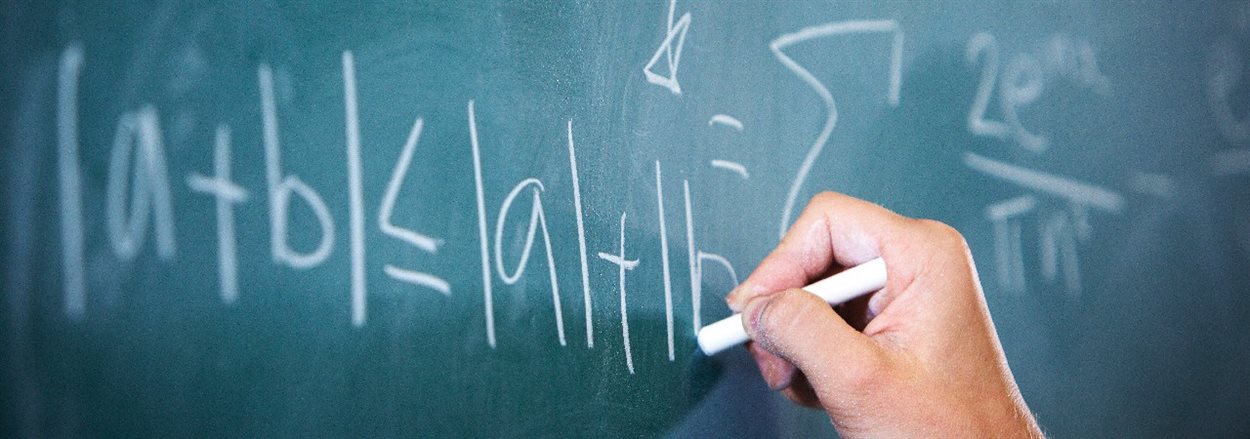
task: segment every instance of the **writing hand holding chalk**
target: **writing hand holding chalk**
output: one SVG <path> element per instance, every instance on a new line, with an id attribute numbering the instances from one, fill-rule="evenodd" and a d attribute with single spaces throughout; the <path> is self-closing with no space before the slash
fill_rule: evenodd
<path id="1" fill-rule="evenodd" d="M 994 330 L 968 248 L 957 231 L 939 222 L 906 218 L 874 204 L 840 194 L 826 193 L 814 197 L 778 246 L 727 299 L 732 310 L 741 312 L 741 325 L 752 341 L 746 344 L 768 385 L 799 404 L 824 408 L 842 437 L 1041 437 L 1041 432 L 1019 393 Z M 837 313 L 823 298 L 799 288 L 848 266 L 847 274 L 866 266 L 884 265 L 866 280 L 872 281 L 888 267 L 888 276 L 879 292 L 845 304 Z M 867 281 L 842 292 L 869 292 L 878 288 Z"/>
<path id="2" fill-rule="evenodd" d="M 825 302 L 835 306 L 855 298 L 882 289 L 886 280 L 886 268 L 881 258 L 877 258 L 851 268 L 802 288 L 806 292 L 813 294 Z M 741 314 L 737 314 L 704 327 L 697 334 L 698 345 L 705 355 L 713 355 L 725 349 L 748 341 L 749 337 L 744 327 Z"/>

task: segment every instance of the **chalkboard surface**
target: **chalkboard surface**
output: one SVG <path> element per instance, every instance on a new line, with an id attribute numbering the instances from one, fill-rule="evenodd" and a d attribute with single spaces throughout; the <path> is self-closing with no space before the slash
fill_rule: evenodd
<path id="1" fill-rule="evenodd" d="M 794 407 L 767 389 L 742 349 L 707 359 L 695 354 L 694 330 L 729 314 L 721 299 L 766 254 L 806 200 L 823 189 L 850 193 L 909 215 L 944 220 L 964 233 L 973 251 L 991 311 L 1022 392 L 1045 430 L 1057 437 L 1245 437 L 1250 431 L 1250 9 L 1246 3 L 1030 1 L 872 2 L 285 2 L 18 2 L 3 4 L 0 99 L 3 154 L 0 428 L 4 437 L 273 436 L 802 436 L 834 434 L 823 413 Z"/>

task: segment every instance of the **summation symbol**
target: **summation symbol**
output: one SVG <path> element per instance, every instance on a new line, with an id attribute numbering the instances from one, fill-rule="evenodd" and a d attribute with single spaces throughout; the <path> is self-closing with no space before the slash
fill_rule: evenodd
<path id="1" fill-rule="evenodd" d="M 784 236 L 789 227 L 799 192 L 815 161 L 820 155 L 837 124 L 838 118 L 838 107 L 831 91 L 806 68 L 785 52 L 786 48 L 802 42 L 818 39 L 863 34 L 885 34 L 891 36 L 889 85 L 887 101 L 891 107 L 896 107 L 900 99 L 901 69 L 904 38 L 904 32 L 895 20 L 863 20 L 826 23 L 801 29 L 795 32 L 781 35 L 770 43 L 770 49 L 778 61 L 811 88 L 821 99 L 827 111 L 826 120 L 820 133 L 810 147 L 799 169 L 791 183 L 783 209 L 778 237 Z"/>

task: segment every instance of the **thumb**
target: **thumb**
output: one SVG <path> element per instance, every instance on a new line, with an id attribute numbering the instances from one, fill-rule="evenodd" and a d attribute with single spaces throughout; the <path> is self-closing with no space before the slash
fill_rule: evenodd
<path id="1" fill-rule="evenodd" d="M 804 372 L 817 394 L 823 396 L 831 392 L 839 394 L 854 390 L 864 384 L 864 380 L 880 371 L 884 354 L 875 341 L 854 329 L 835 313 L 831 306 L 816 296 L 800 289 L 790 289 L 775 294 L 758 296 L 749 302 L 743 312 L 745 329 L 752 339 L 766 350 L 788 361 Z"/>

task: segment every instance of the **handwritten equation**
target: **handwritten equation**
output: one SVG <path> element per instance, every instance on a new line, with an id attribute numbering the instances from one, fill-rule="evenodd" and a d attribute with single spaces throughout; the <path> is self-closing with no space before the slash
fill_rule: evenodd
<path id="1" fill-rule="evenodd" d="M 336 249 L 336 233 L 347 232 L 350 322 L 360 328 L 369 320 L 369 285 L 365 278 L 373 267 L 365 237 L 373 232 L 435 257 L 445 246 L 445 239 L 400 225 L 394 210 L 413 163 L 420 160 L 425 121 L 420 115 L 411 124 L 375 210 L 365 205 L 363 181 L 366 170 L 362 158 L 357 69 L 352 50 L 341 51 L 347 219 L 345 230 L 315 185 L 284 167 L 279 101 L 275 98 L 274 68 L 263 61 L 255 69 L 264 163 L 264 188 L 248 188 L 233 178 L 235 140 L 231 125 L 217 124 L 213 132 L 211 167 L 182 177 L 187 190 L 214 203 L 218 288 L 222 304 L 234 307 L 241 295 L 235 209 L 246 203 L 266 203 L 270 257 L 271 264 L 300 272 L 324 265 Z M 510 287 L 524 279 L 535 251 L 541 252 L 550 289 L 551 337 L 562 346 L 568 346 L 570 321 L 580 315 L 587 349 L 595 348 L 596 288 L 615 290 L 626 370 L 636 373 L 629 324 L 631 271 L 658 255 L 662 276 L 668 361 L 676 361 L 676 337 L 674 296 L 683 286 L 673 286 L 666 196 L 676 196 L 677 188 L 665 189 L 664 163 L 654 160 L 655 203 L 660 251 L 656 256 L 636 249 L 626 231 L 631 218 L 621 211 L 613 230 L 587 230 L 575 122 L 567 119 L 562 126 L 571 192 L 557 195 L 572 199 L 574 231 L 553 229 L 546 203 L 554 195 L 540 177 L 525 177 L 511 186 L 498 206 L 488 206 L 481 145 L 488 141 L 478 129 L 476 100 L 464 101 L 464 123 L 472 172 L 483 327 L 490 348 L 498 346 L 494 299 L 497 283 Z M 987 204 L 983 213 L 994 238 L 993 265 L 1001 291 L 1020 294 L 1029 288 L 1025 256 L 1025 233 L 1036 235 L 1039 271 L 1046 282 L 1060 284 L 1072 299 L 1082 292 L 1081 247 L 1096 235 L 1091 215 L 1121 215 L 1132 201 L 1123 190 L 1026 166 L 998 156 L 967 151 L 961 155 L 963 170 L 1011 185 L 1019 194 Z M 1024 115 L 1057 81 L 1097 97 L 1115 94 L 1116 82 L 1100 70 L 1098 50 L 1090 41 L 1067 34 L 1054 34 L 1031 53 L 1003 51 L 994 35 L 980 31 L 967 38 L 963 60 L 977 72 L 975 92 L 966 108 L 966 131 L 1001 148 L 1038 156 L 1076 146 L 1061 144 L 1043 128 L 1029 126 Z M 152 237 L 157 260 L 171 264 L 179 253 L 174 206 L 176 176 L 169 175 L 160 110 L 152 104 L 119 115 L 109 156 L 103 226 L 112 254 L 120 261 L 136 260 Z M 890 109 L 900 105 L 906 37 L 899 20 L 876 19 L 827 22 L 776 36 L 767 46 L 776 63 L 820 99 L 825 117 L 785 190 L 778 231 L 784 235 L 816 160 L 824 154 L 840 120 L 838 101 L 827 85 L 788 52 L 793 47 L 829 38 L 881 39 L 889 42 L 889 52 L 867 62 L 889 65 L 879 89 Z M 89 293 L 84 268 L 84 231 L 88 226 L 83 200 L 79 131 L 79 80 L 88 63 L 82 45 L 72 42 L 60 53 L 57 83 L 57 166 L 64 314 L 77 319 L 86 314 Z M 1250 118 L 1237 114 L 1230 103 L 1244 69 L 1245 36 L 1229 36 L 1211 49 L 1208 102 L 1223 137 L 1234 146 L 1210 161 L 1213 174 L 1232 175 L 1250 173 Z M 696 213 L 688 179 L 680 181 L 682 209 L 677 227 L 683 230 L 689 288 L 691 335 L 700 329 L 705 276 L 718 271 L 737 285 L 740 273 L 730 259 L 696 241 Z M 657 47 L 642 65 L 640 81 L 667 90 L 675 100 L 682 96 L 680 68 L 683 62 L 688 33 L 699 30 L 690 11 L 678 15 L 676 0 L 670 1 Z M 396 260 L 381 261 L 381 271 L 391 280 L 427 290 L 437 301 L 480 289 L 478 285 L 455 285 L 442 275 Z M 575 276 L 580 292 L 563 291 L 552 235 L 576 237 L 578 260 Z M 1134 169 L 1128 190 L 1162 199 L 1175 196 L 1177 183 L 1170 175 Z M 705 161 L 720 176 L 751 182 L 752 164 L 720 157 Z M 706 115 L 706 129 L 739 134 L 753 128 L 729 112 Z M 519 260 L 509 266 L 503 242 L 512 242 L 505 225 L 523 223 Z M 591 263 L 609 264 L 616 272 L 614 285 L 591 285 Z M 292 231 L 292 209 L 297 206 L 308 208 L 316 227 Z M 589 249 L 586 237 L 594 231 L 615 236 L 613 248 Z M 582 310 L 565 310 L 564 294 L 581 294 Z M 291 237 L 295 232 L 315 235 L 311 246 L 295 246 Z"/>

